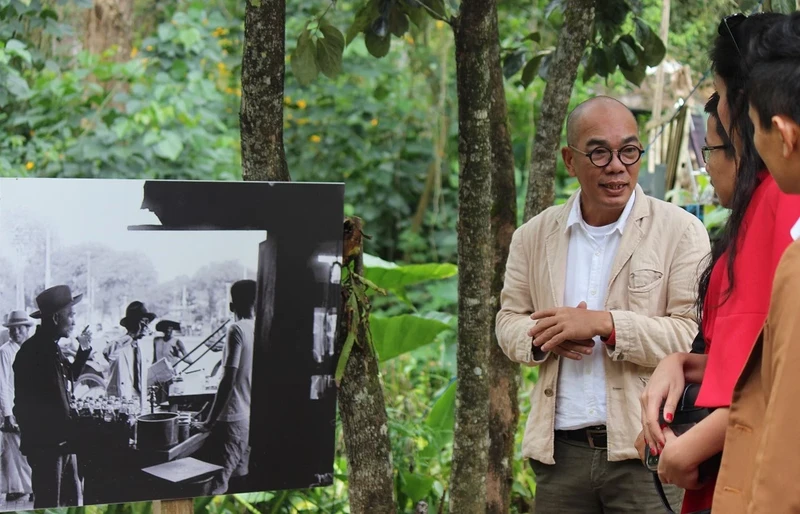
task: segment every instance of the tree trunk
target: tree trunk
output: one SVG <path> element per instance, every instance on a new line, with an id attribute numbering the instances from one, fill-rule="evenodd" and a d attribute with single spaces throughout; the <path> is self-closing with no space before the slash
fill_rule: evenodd
<path id="1" fill-rule="evenodd" d="M 117 51 L 114 56 L 114 61 L 126 61 L 131 57 L 132 43 L 131 44 L 133 13 L 133 0 L 94 0 L 93 7 L 86 10 L 86 33 L 85 46 L 86 50 L 98 55 L 116 45 Z"/>
<path id="2" fill-rule="evenodd" d="M 350 510 L 351 514 L 387 514 L 396 512 L 395 506 L 392 459 L 387 417 L 383 392 L 379 377 L 379 367 L 376 357 L 369 349 L 366 330 L 360 326 L 356 341 L 350 353 L 338 392 L 339 407 L 348 463 L 348 483 Z M 346 267 L 350 261 L 354 262 L 354 273 L 363 276 L 363 252 L 361 219 L 348 217 L 345 221 L 344 251 Z M 340 355 L 349 330 L 347 316 L 340 316 L 335 352 Z M 342 288 L 342 304 L 347 305 L 349 291 Z"/>
<path id="3" fill-rule="evenodd" d="M 516 226 L 517 204 L 513 154 L 510 132 L 507 121 L 507 109 L 501 63 L 498 45 L 491 45 L 491 58 L 490 69 L 492 85 L 492 93 L 490 114 L 492 158 L 493 167 L 491 185 L 492 214 L 491 227 L 493 246 L 491 294 L 493 320 L 500 307 L 500 298 L 511 239 Z M 489 364 L 489 426 L 490 442 L 487 481 L 486 513 L 491 514 L 507 514 L 510 510 L 511 489 L 513 484 L 513 464 L 516 431 L 519 417 L 518 394 L 520 374 L 519 365 L 508 359 L 498 344 L 494 330 L 491 330 L 491 338 Z"/>
<path id="4" fill-rule="evenodd" d="M 242 163 L 244 180 L 290 181 L 283 143 L 283 107 L 285 64 L 285 0 L 263 0 L 256 2 L 248 0 L 245 17 L 245 44 L 242 61 L 242 98 L 240 116 Z"/>
<path id="5" fill-rule="evenodd" d="M 458 238 L 459 298 L 457 386 L 453 457 L 450 485 L 450 512 L 462 514 L 483 513 L 486 509 L 486 503 L 489 438 L 489 358 L 492 341 L 491 334 L 494 325 L 491 292 L 493 273 L 493 245 L 491 227 L 491 183 L 493 168 L 491 108 L 493 94 L 491 66 L 498 45 L 496 0 L 463 0 L 459 17 L 453 19 L 456 50 L 456 70 L 459 122 L 459 159 L 460 165 Z"/>
<path id="6" fill-rule="evenodd" d="M 541 110 L 536 130 L 524 216 L 524 222 L 554 204 L 554 186 L 558 152 L 561 142 L 562 129 L 574 83 L 577 77 L 579 65 L 594 23 L 595 0 L 567 0 L 565 7 L 565 22 L 559 34 L 557 46 L 552 60 L 549 64 L 547 82 L 541 104 Z"/>

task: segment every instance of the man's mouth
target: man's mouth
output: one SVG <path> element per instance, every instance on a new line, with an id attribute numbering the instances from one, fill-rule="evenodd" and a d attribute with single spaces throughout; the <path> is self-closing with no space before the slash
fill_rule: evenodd
<path id="1" fill-rule="evenodd" d="M 601 184 L 601 187 L 603 187 L 613 191 L 618 191 L 623 189 L 628 185 L 624 183 L 610 183 L 608 184 Z"/>

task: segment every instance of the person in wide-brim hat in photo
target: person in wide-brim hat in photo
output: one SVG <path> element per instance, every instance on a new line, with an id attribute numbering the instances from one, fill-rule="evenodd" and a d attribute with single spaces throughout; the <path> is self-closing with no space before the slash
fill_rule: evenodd
<path id="1" fill-rule="evenodd" d="M 67 395 L 72 382 L 77 379 L 91 353 L 91 332 L 86 328 L 76 338 L 81 346 L 71 364 L 63 355 L 58 345 L 61 339 L 71 337 L 75 323 L 74 307 L 81 299 L 83 295 L 73 295 L 68 285 L 58 285 L 44 290 L 36 298 L 37 310 L 30 316 L 42 320 L 35 333 L 22 344 L 13 362 L 14 382 L 14 398 L 13 415 L 20 429 L 20 451 L 27 459 L 32 471 L 31 478 L 35 509 L 74 505 L 78 504 L 80 489 L 76 455 L 68 450 L 76 433 Z M 10 315 L 7 322 L 16 317 Z"/>
<path id="2" fill-rule="evenodd" d="M 30 318 L 41 319 L 59 312 L 80 302 L 84 295 L 80 294 L 73 296 L 69 286 L 63 285 L 58 285 L 45 290 L 37 296 L 36 302 L 39 309 L 30 314 Z"/>
<path id="3" fill-rule="evenodd" d="M 31 469 L 25 457 L 20 451 L 20 430 L 13 416 L 14 396 L 14 380 L 13 363 L 22 345 L 28 340 L 30 328 L 36 325 L 25 310 L 14 310 L 6 316 L 3 326 L 9 329 L 10 340 L 7 344 L 0 347 L 0 417 L 2 417 L 2 444 L 0 444 L 0 476 L 4 477 L 0 485 L 0 495 L 5 495 L 7 501 L 14 501 L 32 493 Z"/>
<path id="4" fill-rule="evenodd" d="M 148 310 L 142 301 L 133 301 L 126 308 L 125 316 L 120 320 L 120 324 L 127 329 L 126 334 L 108 344 L 103 353 L 110 365 L 110 371 L 107 389 L 107 395 L 112 396 L 131 398 L 138 397 L 143 405 L 146 398 L 146 384 L 144 380 L 143 370 L 146 369 L 139 344 L 139 340 L 150 334 L 149 324 L 156 318 L 156 314 Z"/>

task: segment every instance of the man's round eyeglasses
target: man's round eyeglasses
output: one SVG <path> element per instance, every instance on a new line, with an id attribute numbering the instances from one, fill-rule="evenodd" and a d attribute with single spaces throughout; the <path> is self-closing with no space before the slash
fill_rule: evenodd
<path id="1" fill-rule="evenodd" d="M 722 145 L 704 146 L 701 148 L 703 159 L 705 164 L 707 164 L 710 158 L 712 151 L 717 150 L 724 150 L 729 148 L 732 146 L 729 144 L 724 144 Z"/>
<path id="2" fill-rule="evenodd" d="M 598 167 L 604 167 L 610 164 L 615 153 L 622 164 L 628 166 L 632 165 L 639 161 L 645 151 L 634 145 L 628 145 L 624 146 L 615 152 L 607 147 L 598 147 L 589 152 L 584 152 L 573 146 L 569 145 L 569 148 L 579 153 L 588 157 L 592 164 Z"/>

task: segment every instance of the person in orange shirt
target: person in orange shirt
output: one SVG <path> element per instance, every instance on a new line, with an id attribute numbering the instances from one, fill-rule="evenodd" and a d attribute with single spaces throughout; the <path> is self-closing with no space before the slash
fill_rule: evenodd
<path id="1" fill-rule="evenodd" d="M 752 141 L 753 127 L 747 113 L 747 97 L 743 90 L 750 71 L 743 58 L 747 57 L 748 43 L 786 16 L 774 12 L 747 17 L 741 14 L 727 17 L 720 23 L 712 54 L 715 74 L 714 82 L 719 98 L 717 113 L 733 144 L 737 166 L 730 206 L 731 214 L 722 237 L 713 245 L 712 258 L 700 282 L 698 302 L 701 310 L 701 327 L 706 343 L 705 355 L 681 353 L 668 356 L 657 367 L 642 396 L 643 439 L 659 454 L 658 474 L 662 483 L 677 485 L 687 490 L 682 507 L 682 513 L 707 512 L 712 506 L 716 476 L 715 469 L 701 477 L 699 466 L 723 451 L 730 403 L 734 386 L 766 317 L 769 306 L 769 291 L 764 285 L 772 282 L 779 259 L 790 242 L 789 228 L 800 215 L 800 199 L 781 192 L 756 152 Z M 664 403 L 664 418 L 670 423 L 685 383 L 701 383 L 696 405 L 714 410 L 709 416 L 677 438 L 669 427 L 662 429 L 659 423 L 659 407 Z"/>
<path id="2" fill-rule="evenodd" d="M 769 311 L 763 329 L 734 390 L 726 432 L 723 456 L 713 502 L 715 511 L 727 514 L 788 513 L 800 512 L 800 490 L 797 485 L 800 468 L 796 439 L 800 423 L 796 401 L 800 395 L 800 323 L 798 308 L 800 302 L 800 221 L 795 216 L 790 233 L 794 241 L 784 252 L 775 274 Z M 752 44 L 750 64 L 752 69 L 747 86 L 749 93 L 749 115 L 755 128 L 754 143 L 778 186 L 785 194 L 800 195 L 800 38 L 800 12 L 780 22 Z"/>

